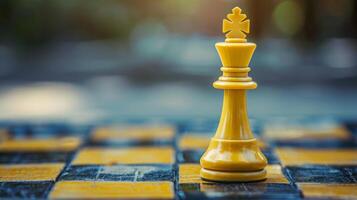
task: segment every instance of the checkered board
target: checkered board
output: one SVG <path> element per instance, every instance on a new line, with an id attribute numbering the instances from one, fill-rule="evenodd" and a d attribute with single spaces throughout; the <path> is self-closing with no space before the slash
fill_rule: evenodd
<path id="1" fill-rule="evenodd" d="M 267 168 L 268 176 L 265 181 L 246 183 L 217 183 L 201 180 L 199 174 L 200 169 L 199 161 L 218 123 L 214 120 L 161 121 L 153 120 L 138 122 L 131 121 L 97 125 L 76 125 L 63 123 L 3 123 L 0 132 L 0 199 L 85 199 L 89 198 L 102 199 L 230 199 L 234 198 L 265 199 L 357 199 L 357 144 L 356 139 L 357 125 L 354 121 L 346 123 L 339 120 L 310 118 L 306 119 L 279 118 L 267 120 L 251 120 L 251 125 L 262 149 L 269 162 Z"/>

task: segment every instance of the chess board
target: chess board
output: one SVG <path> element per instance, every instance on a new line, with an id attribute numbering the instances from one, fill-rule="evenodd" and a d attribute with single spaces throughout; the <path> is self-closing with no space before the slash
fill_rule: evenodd
<path id="1" fill-rule="evenodd" d="M 122 120 L 111 123 L 89 124 L 57 123 L 52 122 L 46 123 L 2 122 L 0 133 L 0 199 L 85 199 L 89 198 L 104 199 L 214 199 L 246 198 L 253 199 L 353 199 L 357 199 L 357 147 L 356 143 L 357 122 L 344 120 L 316 118 L 279 118 L 266 120 L 252 119 L 251 126 L 269 163 L 267 167 L 268 177 L 265 181 L 246 183 L 217 183 L 201 180 L 199 173 L 199 160 L 216 128 L 218 120 L 202 119 L 178 120 Z"/>

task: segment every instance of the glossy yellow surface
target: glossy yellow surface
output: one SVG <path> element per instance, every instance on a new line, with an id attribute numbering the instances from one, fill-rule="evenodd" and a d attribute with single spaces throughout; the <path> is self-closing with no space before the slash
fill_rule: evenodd
<path id="1" fill-rule="evenodd" d="M 102 165 L 125 164 L 144 164 L 148 163 L 165 164 L 170 164 L 174 163 L 175 159 L 175 154 L 174 150 L 170 147 L 146 147 L 124 148 L 99 148 L 85 148 L 79 151 L 74 160 L 72 164 L 77 165 L 95 164 Z"/>
<path id="2" fill-rule="evenodd" d="M 245 172 L 234 172 L 218 171 L 202 168 L 200 172 L 201 177 L 206 180 L 212 181 L 223 182 L 246 182 L 261 181 L 266 179 L 267 173 L 265 169 L 257 171 Z"/>
<path id="3" fill-rule="evenodd" d="M 357 165 L 357 149 L 310 149 L 288 148 L 276 148 L 276 152 L 281 161 L 284 166 L 299 165 L 315 164 L 320 165 Z"/>
<path id="4" fill-rule="evenodd" d="M 206 149 L 209 145 L 210 141 L 210 137 L 200 134 L 186 134 L 181 137 L 180 137 L 178 145 L 181 150 L 198 149 Z M 264 142 L 258 139 L 257 140 L 258 146 L 261 148 L 266 148 L 267 146 Z"/>
<path id="5" fill-rule="evenodd" d="M 180 184 L 191 183 L 210 183 L 200 178 L 200 172 L 201 168 L 199 164 L 180 164 L 179 167 L 179 182 Z M 287 179 L 285 177 L 282 172 L 281 166 L 279 165 L 267 165 L 266 169 L 267 173 L 267 179 L 261 183 L 276 183 L 287 184 L 289 183 Z"/>
<path id="6" fill-rule="evenodd" d="M 74 137 L 64 137 L 60 138 L 38 139 L 13 139 L 0 143 L 0 151 L 25 151 L 23 152 L 30 151 L 72 151 L 76 149 L 81 143 L 81 142 L 80 138 Z"/>
<path id="7" fill-rule="evenodd" d="M 52 199 L 174 199 L 174 190 L 172 182 L 104 182 L 82 181 L 62 181 L 56 183 L 50 194 L 49 198 Z"/>
<path id="8" fill-rule="evenodd" d="M 304 197 L 311 198 L 319 198 L 319 199 L 323 198 L 327 198 L 348 199 L 357 199 L 357 184 L 309 184 L 305 183 L 307 184 L 298 184 L 298 186 L 302 191 Z"/>
<path id="9" fill-rule="evenodd" d="M 246 90 L 254 89 L 258 86 L 247 74 L 251 70 L 248 66 L 256 47 L 255 43 L 247 43 L 245 39 L 245 34 L 249 32 L 249 22 L 244 14 L 242 14 L 239 7 L 232 9 L 232 14 L 227 15 L 228 20 L 224 20 L 223 27 L 223 32 L 229 32 L 226 34 L 227 40 L 216 44 L 216 48 L 220 57 L 223 67 L 220 68 L 223 74 L 218 80 L 212 84 L 215 88 L 224 90 L 224 94 L 222 110 L 220 121 L 215 135 L 211 140 L 208 148 L 202 157 L 200 161 L 202 167 L 201 172 L 201 177 L 207 180 L 218 181 L 241 182 L 263 180 L 266 178 L 266 170 L 264 169 L 267 164 L 267 160 L 260 150 L 258 144 L 251 131 L 247 111 L 246 94 Z"/>
<path id="10" fill-rule="evenodd" d="M 128 139 L 133 140 L 148 141 L 156 139 L 172 139 L 174 136 L 175 131 L 173 127 L 165 125 L 162 125 L 158 126 L 136 126 L 118 127 L 114 127 L 98 128 L 94 133 L 92 136 L 92 140 L 97 141 L 113 140 L 117 140 Z"/>
<path id="11" fill-rule="evenodd" d="M 0 165 L 0 181 L 50 181 L 48 180 L 54 181 L 64 167 L 64 164 L 58 163 L 54 164 L 30 164 L 4 165 Z"/>
<path id="12" fill-rule="evenodd" d="M 238 140 L 227 140 L 212 138 L 212 139 L 208 148 L 201 160 L 201 165 L 206 169 L 223 172 L 256 172 L 264 169 L 267 164 L 267 160 L 260 150 L 257 144 L 256 139 Z"/>

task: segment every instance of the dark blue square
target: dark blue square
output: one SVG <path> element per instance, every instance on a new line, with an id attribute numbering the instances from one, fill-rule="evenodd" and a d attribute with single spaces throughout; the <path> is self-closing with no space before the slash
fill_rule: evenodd
<path id="1" fill-rule="evenodd" d="M 33 182 L 4 182 L 0 183 L 0 199 L 6 199 L 4 198 L 13 199 L 42 199 L 46 198 L 52 187 L 54 183 L 50 181 L 38 181 Z"/>
<path id="2" fill-rule="evenodd" d="M 62 174 L 59 179 L 62 180 L 80 180 L 103 181 L 128 181 L 132 182 L 139 181 L 173 181 L 175 176 L 175 171 L 171 165 L 113 165 L 109 166 L 89 165 L 74 165 L 68 167 Z"/>
<path id="3" fill-rule="evenodd" d="M 192 150 L 184 150 L 178 153 L 178 158 L 177 158 L 179 163 L 199 163 L 200 161 L 200 159 L 203 154 L 205 150 L 206 149 L 196 149 Z"/>
<path id="4" fill-rule="evenodd" d="M 192 149 L 188 150 L 184 150 L 178 153 L 178 158 L 177 158 L 179 163 L 199 163 L 201 157 L 205 151 L 205 149 Z M 262 149 L 263 154 L 265 155 L 267 159 L 269 164 L 279 164 L 280 162 L 280 161 L 272 149 L 268 148 L 264 149 Z"/>
<path id="5" fill-rule="evenodd" d="M 304 183 L 304 182 L 311 183 L 341 183 L 345 184 L 353 183 L 357 183 L 357 166 L 338 166 L 316 165 L 305 165 L 303 166 L 286 167 L 289 176 L 292 178 L 293 182 Z"/>
<path id="6" fill-rule="evenodd" d="M 0 164 L 16 164 L 37 163 L 56 163 L 60 162 L 61 163 L 65 163 L 70 160 L 73 156 L 73 152 L 55 152 L 49 151 L 51 152 L 0 152 Z"/>
<path id="7" fill-rule="evenodd" d="M 283 184 L 261 183 L 213 183 L 191 184 L 180 184 L 178 194 L 181 199 L 301 199 L 301 194 L 298 189 L 293 186 L 289 184 Z"/>

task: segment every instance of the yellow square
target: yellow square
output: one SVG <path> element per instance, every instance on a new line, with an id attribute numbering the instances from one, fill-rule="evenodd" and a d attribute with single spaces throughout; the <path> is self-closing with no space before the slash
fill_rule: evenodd
<path id="1" fill-rule="evenodd" d="M 207 135 L 193 134 L 186 134 L 180 137 L 178 146 L 181 150 L 196 149 L 205 149 L 207 148 L 210 141 L 211 137 L 213 137 L 213 133 L 212 132 L 211 136 Z"/>
<path id="2" fill-rule="evenodd" d="M 333 125 L 319 126 L 317 123 L 316 127 L 297 125 L 272 125 L 268 125 L 268 126 L 264 128 L 263 133 L 263 137 L 267 139 L 274 140 L 285 140 L 308 139 L 347 139 L 351 137 L 350 132 L 346 128 L 339 125 Z"/>
<path id="3" fill-rule="evenodd" d="M 291 148 L 276 148 L 276 152 L 281 161 L 284 166 L 301 165 L 315 164 L 320 165 L 357 165 L 357 149 L 313 149 Z"/>
<path id="4" fill-rule="evenodd" d="M 325 184 L 317 183 L 319 184 L 307 183 L 299 183 L 298 186 L 300 188 L 303 193 L 304 197 L 311 198 L 327 198 L 346 199 L 357 199 L 357 184 Z"/>
<path id="5" fill-rule="evenodd" d="M 64 164 L 57 163 L 55 164 L 34 164 L 4 165 L 0 165 L 0 181 L 50 181 L 48 180 L 54 181 L 60 173 L 64 166 Z"/>
<path id="6" fill-rule="evenodd" d="M 206 149 L 208 146 L 211 139 L 212 136 L 213 138 L 214 133 L 210 134 L 212 135 L 194 134 L 186 134 L 180 137 L 178 145 L 181 150 L 187 150 L 202 149 Z M 260 148 L 264 148 L 266 147 L 265 143 L 258 139 L 258 144 Z"/>
<path id="7" fill-rule="evenodd" d="M 200 172 L 201 166 L 198 164 L 179 164 L 179 182 L 180 184 L 191 183 L 199 183 L 206 182 L 200 178 Z"/>
<path id="8" fill-rule="evenodd" d="M 19 151 L 23 152 L 30 151 L 65 151 L 65 152 L 69 151 L 73 151 L 79 146 L 81 142 L 80 138 L 74 137 L 63 137 L 59 138 L 39 139 L 16 139 L 8 140 L 2 143 L 0 143 L 0 151 Z"/>
<path id="9" fill-rule="evenodd" d="M 112 141 L 119 140 L 117 141 L 126 140 L 150 141 L 154 140 L 173 139 L 174 135 L 175 135 L 175 131 L 174 127 L 167 125 L 138 125 L 134 126 L 111 127 L 105 127 L 99 128 L 95 131 L 91 137 L 93 141 L 98 141 L 96 142 L 105 141 Z"/>
<path id="10" fill-rule="evenodd" d="M 201 166 L 198 164 L 180 164 L 179 167 L 179 182 L 180 184 L 191 183 L 209 183 L 206 181 L 202 180 L 200 176 L 200 172 Z M 267 179 L 260 183 L 279 183 L 288 184 L 289 182 L 285 177 L 282 172 L 281 166 L 279 165 L 269 165 L 266 167 L 267 173 Z"/>
<path id="11" fill-rule="evenodd" d="M 49 196 L 52 199 L 174 199 L 174 190 L 173 183 L 165 181 L 166 182 L 104 182 L 82 181 L 62 181 L 56 183 Z"/>
<path id="12" fill-rule="evenodd" d="M 155 164 L 171 164 L 175 162 L 175 153 L 173 148 L 169 147 L 146 147 L 124 148 L 95 148 L 85 148 L 79 151 L 74 160 L 72 164 L 77 165 L 95 164 L 102 165 L 125 164 L 146 164 L 150 163 Z"/>

